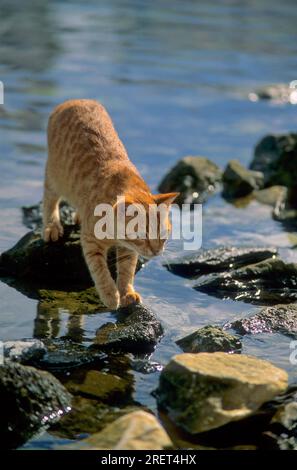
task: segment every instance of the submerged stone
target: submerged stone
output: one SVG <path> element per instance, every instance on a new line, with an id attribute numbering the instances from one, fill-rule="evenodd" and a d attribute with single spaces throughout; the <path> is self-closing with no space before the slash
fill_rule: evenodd
<path id="1" fill-rule="evenodd" d="M 261 309 L 259 312 L 246 318 L 239 319 L 225 325 L 226 328 L 232 328 L 241 335 L 263 333 L 272 333 L 277 332 L 292 336 L 297 336 L 297 304 L 290 304 L 288 305 L 277 305 Z"/>
<path id="2" fill-rule="evenodd" d="M 162 180 L 159 186 L 159 191 L 163 193 L 174 192 L 179 192 L 180 196 L 174 201 L 178 204 L 187 203 L 203 203 L 209 196 L 215 192 L 221 180 L 222 172 L 217 165 L 205 157 L 195 156 L 187 156 L 178 161 L 177 163 Z"/>
<path id="3" fill-rule="evenodd" d="M 237 268 L 264 260 L 278 255 L 276 248 L 264 247 L 222 247 L 206 250 L 199 250 L 196 254 L 192 254 L 168 261 L 167 268 L 175 274 L 186 277 L 195 277 L 210 273 L 224 271 Z"/>
<path id="4" fill-rule="evenodd" d="M 264 183 L 264 176 L 262 172 L 257 171 L 249 170 L 242 166 L 238 160 L 230 160 L 223 174 L 223 197 L 232 199 L 245 196 L 251 193 L 252 191 L 257 190 L 262 188 Z"/>
<path id="5" fill-rule="evenodd" d="M 37 339 L 32 338 L 28 339 L 16 340 L 11 341 L 7 341 L 3 343 L 4 358 L 9 359 L 15 362 L 25 363 L 29 363 L 35 360 L 42 358 L 46 353 L 47 349 L 43 342 Z"/>
<path id="6" fill-rule="evenodd" d="M 69 391 L 73 394 L 77 394 L 88 397 L 98 399 L 103 402 L 119 401 L 130 395 L 131 391 L 131 383 L 127 380 L 117 375 L 97 370 L 88 370 L 83 374 L 83 378 L 80 380 L 75 380 L 72 378 L 64 384 Z"/>
<path id="7" fill-rule="evenodd" d="M 208 325 L 199 329 L 193 333 L 175 342 L 185 352 L 193 353 L 204 352 L 215 352 L 219 351 L 226 352 L 240 352 L 242 345 L 240 340 L 236 337 L 231 335 L 219 327 L 215 326 Z"/>
<path id="8" fill-rule="evenodd" d="M 215 353 L 182 354 L 174 356 L 161 373 L 157 397 L 159 406 L 166 411 L 172 421 L 190 434 L 205 432 L 222 426 L 230 422 L 241 420 L 253 414 L 265 402 L 270 400 L 286 390 L 288 377 L 285 371 L 274 366 L 268 362 L 251 356 L 213 352 Z"/>
<path id="9" fill-rule="evenodd" d="M 70 369 L 79 367 L 88 364 L 95 363 L 102 358 L 102 353 L 75 342 L 69 339 L 59 338 L 51 338 L 43 340 L 47 346 L 47 351 L 45 355 L 39 359 L 34 361 L 34 365 L 40 368 L 55 371 L 64 371 Z"/>
<path id="10" fill-rule="evenodd" d="M 14 448 L 22 444 L 36 433 L 40 428 L 48 426 L 57 421 L 66 412 L 70 410 L 71 396 L 57 379 L 47 372 L 6 360 L 0 368 L 0 382 L 1 422 L 0 426 L 1 432 L 2 445 L 8 448 Z"/>
<path id="11" fill-rule="evenodd" d="M 297 264 L 293 263 L 286 263 L 280 259 L 276 258 L 272 258 L 261 262 L 219 274 L 211 274 L 194 287 L 197 290 L 219 298 L 228 298 L 253 303 L 275 304 L 280 303 L 289 303 L 297 299 Z"/>
<path id="12" fill-rule="evenodd" d="M 163 327 L 152 310 L 142 304 L 133 304 L 118 310 L 116 323 L 109 322 L 101 327 L 97 330 L 94 345 L 104 350 L 109 349 L 118 351 L 135 352 L 145 352 L 152 351 L 163 334 Z"/>
<path id="13" fill-rule="evenodd" d="M 100 432 L 93 435 L 85 439 L 70 445 L 64 447 L 65 449 L 74 450 L 159 450 L 171 448 L 174 446 L 169 437 L 154 415 L 144 411 L 140 410 L 128 414 L 116 420 L 107 426 Z"/>
<path id="14" fill-rule="evenodd" d="M 119 404 L 112 406 L 99 400 L 75 395 L 72 400 L 72 407 L 70 412 L 65 415 L 55 424 L 50 428 L 49 433 L 59 437 L 75 440 L 81 438 L 81 434 L 92 434 L 96 433 L 115 420 L 131 412 L 140 410 L 141 408 L 135 405 L 131 405 L 120 407 Z"/>

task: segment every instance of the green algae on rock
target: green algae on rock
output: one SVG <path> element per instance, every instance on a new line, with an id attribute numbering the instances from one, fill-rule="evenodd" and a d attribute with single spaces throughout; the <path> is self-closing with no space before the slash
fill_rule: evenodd
<path id="1" fill-rule="evenodd" d="M 217 326 L 208 325 L 208 326 L 203 327 L 181 339 L 175 342 L 185 352 L 193 353 L 204 352 L 216 352 L 220 351 L 225 352 L 240 352 L 242 345 L 240 339 L 228 333 L 221 328 Z"/>
<path id="2" fill-rule="evenodd" d="M 270 400 L 287 389 L 288 376 L 285 371 L 274 366 L 268 362 L 250 356 L 216 352 L 192 354 L 186 353 L 174 356 L 166 367 L 162 371 L 157 392 L 158 405 L 165 410 L 173 422 L 191 434 L 205 432 L 222 426 L 230 422 L 240 420 L 253 414 L 264 403 Z"/>

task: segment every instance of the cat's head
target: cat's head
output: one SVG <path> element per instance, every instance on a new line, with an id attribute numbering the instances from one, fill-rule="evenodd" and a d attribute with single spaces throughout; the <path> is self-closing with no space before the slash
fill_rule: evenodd
<path id="1" fill-rule="evenodd" d="M 120 237 L 117 237 L 119 244 L 135 251 L 140 255 L 148 259 L 158 255 L 162 253 L 166 242 L 170 234 L 171 226 L 169 215 L 170 207 L 174 200 L 178 197 L 179 193 L 169 193 L 156 195 L 146 194 L 139 194 L 135 197 L 128 195 L 114 205 L 116 215 L 121 214 L 121 217 L 117 218 L 116 227 L 121 223 L 122 232 Z M 123 226 L 125 229 L 125 235 L 123 238 Z"/>

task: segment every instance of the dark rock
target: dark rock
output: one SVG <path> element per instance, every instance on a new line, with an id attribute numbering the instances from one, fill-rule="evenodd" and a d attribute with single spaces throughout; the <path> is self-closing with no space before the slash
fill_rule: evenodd
<path id="1" fill-rule="evenodd" d="M 277 305 L 264 308 L 259 312 L 249 317 L 240 319 L 225 325 L 226 328 L 232 328 L 241 335 L 248 334 L 254 334 L 267 332 L 268 333 L 279 332 L 284 334 L 296 336 L 297 334 L 297 304 L 291 304 L 289 305 Z"/>
<path id="2" fill-rule="evenodd" d="M 232 199 L 245 196 L 251 193 L 252 191 L 257 190 L 262 188 L 264 183 L 264 176 L 262 172 L 255 171 L 249 170 L 243 167 L 238 160 L 230 160 L 223 174 L 223 197 Z"/>
<path id="3" fill-rule="evenodd" d="M 267 260 L 228 272 L 217 274 L 211 274 L 194 287 L 197 290 L 219 298 L 228 298 L 258 304 L 266 304 L 289 303 L 297 299 L 297 264 L 291 263 L 286 263 L 280 259 L 274 259 L 272 258 Z"/>
<path id="4" fill-rule="evenodd" d="M 33 360 L 37 360 L 43 357 L 47 351 L 46 347 L 43 342 L 37 339 L 25 339 L 21 340 L 7 341 L 3 343 L 4 357 L 13 361 L 23 363 L 29 363 Z"/>
<path id="5" fill-rule="evenodd" d="M 281 135 L 277 136 L 273 135 L 269 135 L 263 138 L 257 145 L 255 149 L 254 158 L 250 166 L 252 170 L 264 172 L 264 182 L 265 186 L 282 185 L 288 187 L 295 187 L 297 179 L 297 133 L 291 133 L 289 134 Z"/>
<path id="6" fill-rule="evenodd" d="M 171 260 L 165 265 L 169 270 L 175 274 L 186 277 L 195 277 L 214 272 L 220 272 L 259 262 L 277 255 L 277 250 L 273 248 L 263 247 L 221 247 L 207 250 L 199 250 L 196 255 L 194 254 Z"/>
<path id="7" fill-rule="evenodd" d="M 4 364 L 0 368 L 0 394 L 2 406 L 1 411 L 1 438 L 3 446 L 9 448 L 15 448 L 23 443 L 37 432 L 40 428 L 48 426 L 55 422 L 66 412 L 70 410 L 70 403 L 71 397 L 57 379 L 47 372 L 37 370 L 31 367 L 22 365 L 6 360 Z"/>
<path id="8" fill-rule="evenodd" d="M 175 342 L 185 352 L 193 353 L 204 352 L 215 352 L 219 351 L 224 352 L 240 352 L 242 345 L 240 340 L 236 337 L 231 335 L 219 327 L 215 326 L 208 325 L 199 329 L 193 333 Z"/>
<path id="9" fill-rule="evenodd" d="M 172 192 L 180 192 L 180 196 L 174 201 L 178 204 L 187 203 L 202 203 L 216 190 L 221 180 L 222 173 L 218 166 L 205 157 L 193 156 L 187 156 L 177 162 L 177 163 L 162 180 L 159 186 L 159 191 L 163 193 Z"/>
<path id="10" fill-rule="evenodd" d="M 42 227 L 43 206 L 42 201 L 40 203 L 32 206 L 23 206 L 22 209 L 23 217 L 23 221 L 24 225 L 30 229 L 34 229 Z M 73 226 L 75 218 L 75 211 L 66 201 L 60 201 L 60 218 L 63 225 L 69 225 Z"/>
<path id="11" fill-rule="evenodd" d="M 0 261 L 0 278 L 20 278 L 27 281 L 30 280 L 40 283 L 45 280 L 49 285 L 54 283 L 60 287 L 63 285 L 70 285 L 88 287 L 94 285 L 84 259 L 80 242 L 80 234 L 77 226 L 64 226 L 64 237 L 53 243 L 45 243 L 42 239 L 40 231 L 33 231 L 28 233 L 23 237 L 19 241 L 14 247 L 1 254 Z M 116 264 L 115 251 L 111 250 L 109 258 L 109 267 L 114 278 L 116 275 Z M 138 264 L 138 270 L 144 264 L 142 259 Z"/>
<path id="12" fill-rule="evenodd" d="M 152 351 L 163 334 L 163 328 L 160 322 L 152 311 L 142 304 L 135 304 L 118 310 L 116 323 L 109 322 L 98 329 L 96 333 L 95 345 L 103 350 L 108 349 L 132 352 L 145 352 Z"/>

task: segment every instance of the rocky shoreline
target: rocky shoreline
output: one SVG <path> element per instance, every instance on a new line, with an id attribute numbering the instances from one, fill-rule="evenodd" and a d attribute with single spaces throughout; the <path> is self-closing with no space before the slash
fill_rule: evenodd
<path id="1" fill-rule="evenodd" d="M 297 449 L 297 388 L 288 384 L 287 373 L 269 362 L 244 354 L 242 343 L 245 335 L 278 333 L 294 339 L 297 334 L 297 264 L 284 262 L 275 246 L 222 246 L 171 259 L 166 268 L 176 276 L 187 278 L 194 290 L 221 299 L 240 300 L 252 305 L 260 305 L 257 312 L 244 317 L 239 310 L 236 320 L 223 324 L 206 325 L 177 340 L 181 353 L 172 357 L 165 366 L 150 362 L 150 356 L 166 333 L 158 312 L 154 312 L 149 305 L 134 305 L 109 314 L 109 320 L 99 327 L 87 345 L 82 345 L 80 327 L 84 314 L 89 313 L 104 317 L 107 311 L 94 289 L 82 255 L 79 240 L 79 227 L 73 224 L 73 210 L 63 202 L 62 218 L 66 234 L 57 244 L 45 244 L 40 236 L 41 204 L 23 209 L 23 222 L 31 230 L 11 249 L 0 255 L 0 279 L 39 302 L 33 337 L 4 343 L 4 365 L 0 367 L 0 392 L 3 409 L 1 426 L 7 448 L 18 448 L 43 429 L 70 441 L 66 448 L 84 449 L 257 448 Z M 164 178 L 159 187 L 160 191 L 180 191 L 179 204 L 203 202 L 220 191 L 229 205 L 253 200 L 272 206 L 272 216 L 283 224 L 297 223 L 297 207 L 294 202 L 297 161 L 297 133 L 280 136 L 266 136 L 258 144 L 249 170 L 235 160 L 231 160 L 224 171 L 205 157 L 186 157 L 179 161 Z M 144 374 L 154 371 L 160 373 L 157 389 L 154 394 L 158 417 L 133 399 L 135 378 L 132 372 Z M 76 334 L 58 338 L 48 335 L 49 328 L 54 329 L 64 308 L 72 318 L 69 326 Z M 111 252 L 109 264 L 114 276 L 114 256 Z M 141 259 L 138 270 L 144 265 Z"/>

